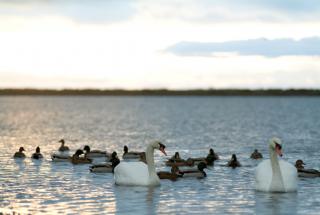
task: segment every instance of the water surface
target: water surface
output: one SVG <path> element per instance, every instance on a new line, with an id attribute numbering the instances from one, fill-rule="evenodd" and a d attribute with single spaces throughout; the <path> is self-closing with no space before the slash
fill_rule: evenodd
<path id="1" fill-rule="evenodd" d="M 319 151 L 320 130 L 320 99 L 315 97 L 82 97 L 62 97 L 19 96 L 15 97 L 0 97 L 0 212 L 9 212 L 79 214 L 187 214 L 211 213 L 216 214 L 318 214 L 320 210 L 320 179 L 300 179 L 298 193 L 275 194 L 256 192 L 254 188 L 254 167 L 259 163 L 248 158 L 255 147 L 268 159 L 268 140 L 274 136 L 281 138 L 284 144 L 284 159 L 292 163 L 299 159 L 303 159 L 308 167 L 320 169 Z M 170 170 L 164 166 L 164 161 L 178 151 L 183 158 L 205 156 L 211 146 L 222 158 L 210 169 L 206 170 L 208 176 L 204 179 L 183 179 L 173 182 L 163 179 L 160 187 L 151 188 L 143 187 L 123 187 L 115 185 L 112 174 L 93 174 L 89 172 L 89 165 L 74 165 L 67 163 L 53 163 L 49 155 L 59 147 L 57 140 L 65 138 L 67 144 L 73 151 L 88 144 L 94 149 L 103 149 L 111 152 L 115 150 L 121 155 L 122 147 L 127 144 L 131 150 L 144 150 L 147 144 L 154 140 L 160 140 L 167 146 L 168 158 L 156 151 L 155 156 L 157 170 Z M 235 169 L 224 167 L 232 153 L 236 153 L 243 167 Z M 12 159 L 12 155 L 20 146 L 24 146 L 28 158 L 19 161 Z M 35 161 L 29 158 L 38 145 L 46 158 L 41 161 Z"/>

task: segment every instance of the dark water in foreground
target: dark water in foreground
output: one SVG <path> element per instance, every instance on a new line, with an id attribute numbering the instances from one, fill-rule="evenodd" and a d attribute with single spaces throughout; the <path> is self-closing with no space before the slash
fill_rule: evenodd
<path id="1" fill-rule="evenodd" d="M 292 163 L 299 159 L 303 159 L 309 168 L 320 169 L 319 151 L 320 147 L 320 98 L 298 97 L 0 97 L 0 212 L 11 212 L 16 211 L 28 213 L 69 214 L 184 214 L 301 214 L 320 214 L 320 178 L 310 179 L 299 179 L 298 193 L 275 194 L 255 192 L 254 187 L 254 168 L 259 162 L 248 159 L 252 150 L 257 147 L 268 158 L 268 139 L 274 136 L 281 138 L 284 144 L 284 159 Z M 121 155 L 123 145 L 127 144 L 132 150 L 144 150 L 147 143 L 153 140 L 161 140 L 167 147 L 168 158 L 178 150 L 183 158 L 205 156 L 211 146 L 222 157 L 213 168 L 206 170 L 208 176 L 204 179 L 183 179 L 173 182 L 163 179 L 160 187 L 151 188 L 141 187 L 127 187 L 115 186 L 112 174 L 93 174 L 89 172 L 89 165 L 74 165 L 67 163 L 52 163 L 49 155 L 59 147 L 59 138 L 65 138 L 67 144 L 73 151 L 88 144 L 97 149 L 115 150 Z M 27 156 L 30 157 L 39 144 L 45 157 L 44 161 L 34 161 L 29 158 L 18 162 L 12 159 L 12 155 L 20 146 L 24 146 Z M 235 152 L 243 166 L 235 170 L 223 166 L 231 156 Z M 163 165 L 166 158 L 156 151 L 155 155 L 157 170 L 170 170 Z"/>

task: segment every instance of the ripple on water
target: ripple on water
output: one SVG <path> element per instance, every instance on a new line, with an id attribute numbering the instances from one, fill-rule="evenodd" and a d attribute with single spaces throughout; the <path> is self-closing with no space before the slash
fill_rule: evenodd
<path id="1" fill-rule="evenodd" d="M 0 101 L 0 212 L 13 212 L 51 214 L 199 214 L 316 214 L 320 209 L 320 192 L 319 187 L 320 179 L 300 179 L 298 193 L 278 194 L 261 193 L 254 190 L 254 167 L 260 162 L 249 160 L 252 149 L 257 148 L 268 158 L 267 140 L 272 136 L 278 136 L 283 139 L 285 159 L 292 163 L 299 158 L 304 160 L 309 168 L 320 168 L 318 159 L 320 132 L 320 116 L 317 109 L 320 104 L 319 98 L 304 98 L 208 97 L 133 97 L 2 97 Z M 162 179 L 160 187 L 152 188 L 115 186 L 112 174 L 93 174 L 89 172 L 89 165 L 73 165 L 67 162 L 52 162 L 50 156 L 59 146 L 57 140 L 65 138 L 72 152 L 88 143 L 92 148 L 118 152 L 121 158 L 123 145 L 127 144 L 132 150 L 144 150 L 147 143 L 155 139 L 163 140 L 167 147 L 167 158 L 156 151 L 155 158 L 157 169 L 169 171 L 163 162 L 178 150 L 183 158 L 205 156 L 211 146 L 220 154 L 221 160 L 216 162 L 214 166 L 207 170 L 207 179 L 181 179 L 175 182 Z M 232 153 L 236 153 L 243 167 L 235 169 L 224 167 Z M 13 160 L 12 155 L 21 146 L 25 147 L 28 158 Z M 45 157 L 42 161 L 29 159 L 38 144 Z"/>

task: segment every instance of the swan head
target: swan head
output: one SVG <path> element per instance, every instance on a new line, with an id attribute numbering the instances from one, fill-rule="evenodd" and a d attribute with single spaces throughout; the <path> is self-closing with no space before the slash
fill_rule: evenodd
<path id="1" fill-rule="evenodd" d="M 165 145 L 158 141 L 156 141 L 152 143 L 153 148 L 156 149 L 160 150 L 164 155 L 167 155 L 165 151 L 165 147 L 167 147 Z"/>
<path id="2" fill-rule="evenodd" d="M 278 154 L 280 156 L 284 155 L 282 153 L 282 144 L 280 139 L 279 138 L 275 138 L 275 137 L 271 139 L 270 142 L 270 146 L 269 144 L 270 149 L 276 152 L 276 154 Z"/>

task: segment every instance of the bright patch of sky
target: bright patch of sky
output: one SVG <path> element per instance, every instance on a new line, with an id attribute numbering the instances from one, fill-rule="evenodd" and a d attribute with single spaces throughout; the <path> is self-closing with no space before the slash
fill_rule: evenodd
<path id="1" fill-rule="evenodd" d="M 304 1 L 296 0 L 165 0 L 156 1 L 110 0 L 0 0 L 0 87 L 77 88 L 123 88 L 130 89 L 153 88 L 187 89 L 194 88 L 320 88 L 320 83 L 320 3 L 315 0 Z"/>

